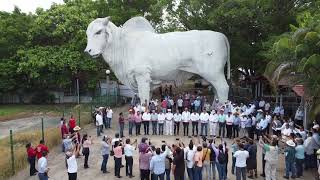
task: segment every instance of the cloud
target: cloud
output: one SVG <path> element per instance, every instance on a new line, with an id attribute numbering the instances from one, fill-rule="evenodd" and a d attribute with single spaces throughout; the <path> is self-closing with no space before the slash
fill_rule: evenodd
<path id="1" fill-rule="evenodd" d="M 0 11 L 4 11 L 11 12 L 14 10 L 14 6 L 16 6 L 20 8 L 22 12 L 29 13 L 29 12 L 34 13 L 37 8 L 40 7 L 44 9 L 49 9 L 52 4 L 53 3 L 62 4 L 64 3 L 63 0 L 0 0 Z"/>

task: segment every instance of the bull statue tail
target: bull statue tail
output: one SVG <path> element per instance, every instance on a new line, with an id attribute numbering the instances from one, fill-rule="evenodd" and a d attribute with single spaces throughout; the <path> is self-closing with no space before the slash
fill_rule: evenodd
<path id="1" fill-rule="evenodd" d="M 231 69 L 230 65 L 231 67 L 230 62 L 230 45 L 228 40 L 226 36 L 225 38 L 225 42 L 227 50 L 227 67 L 228 65 L 227 70 L 227 78 L 229 81 L 230 77 L 230 70 L 231 72 L 230 68 Z"/>

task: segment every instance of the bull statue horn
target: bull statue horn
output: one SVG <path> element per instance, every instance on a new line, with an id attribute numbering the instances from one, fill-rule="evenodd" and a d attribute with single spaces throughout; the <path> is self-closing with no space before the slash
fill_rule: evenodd
<path id="1" fill-rule="evenodd" d="M 107 26 L 111 18 L 110 16 L 103 18 L 103 25 Z"/>

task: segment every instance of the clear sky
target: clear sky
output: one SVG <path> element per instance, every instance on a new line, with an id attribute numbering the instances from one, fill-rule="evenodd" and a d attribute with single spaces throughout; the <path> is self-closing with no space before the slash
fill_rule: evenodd
<path id="1" fill-rule="evenodd" d="M 64 3 L 63 2 L 63 0 L 0 0 L 0 11 L 5 11 L 9 12 L 13 11 L 15 5 L 19 7 L 20 8 L 22 12 L 29 13 L 29 12 L 34 13 L 37 8 L 40 7 L 44 9 L 46 9 L 50 8 L 51 4 L 54 2 L 58 4 Z"/>

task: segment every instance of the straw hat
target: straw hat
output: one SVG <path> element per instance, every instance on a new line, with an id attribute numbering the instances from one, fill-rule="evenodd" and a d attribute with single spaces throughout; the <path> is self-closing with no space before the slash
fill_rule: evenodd
<path id="1" fill-rule="evenodd" d="M 316 124 L 311 128 L 318 130 L 319 129 L 319 125 L 317 124 Z"/>
<path id="2" fill-rule="evenodd" d="M 290 140 L 286 141 L 286 143 L 288 146 L 295 147 L 295 142 L 294 144 L 293 140 Z"/>
<path id="3" fill-rule="evenodd" d="M 73 128 L 74 131 L 78 131 L 82 129 L 78 126 L 77 126 Z"/>
<path id="4" fill-rule="evenodd" d="M 264 111 L 260 109 L 258 110 L 256 111 L 258 112 L 262 112 Z"/>

